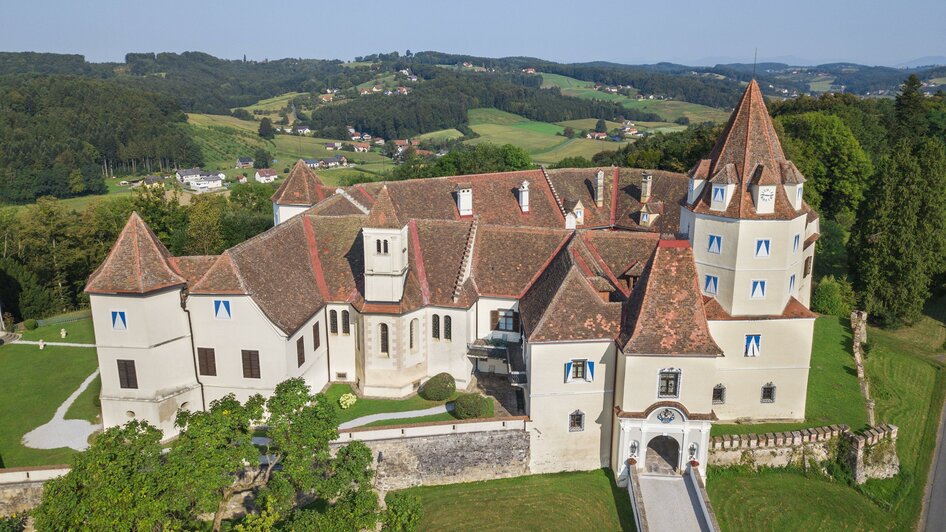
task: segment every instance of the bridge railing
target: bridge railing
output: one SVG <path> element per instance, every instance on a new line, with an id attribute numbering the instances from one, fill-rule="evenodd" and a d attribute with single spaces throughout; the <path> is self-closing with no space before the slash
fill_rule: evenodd
<path id="1" fill-rule="evenodd" d="M 645 508 L 638 476 L 636 464 L 631 464 L 629 460 L 627 465 L 628 469 L 628 477 L 627 488 L 634 515 L 635 525 L 637 532 L 649 532 L 649 526 L 647 520 Z"/>
<path id="2" fill-rule="evenodd" d="M 701 474 L 689 463 L 685 475 L 687 476 L 690 483 L 697 492 L 697 498 L 699 502 L 699 509 L 704 523 L 714 532 L 719 532 L 720 528 L 717 521 L 713 510 Z"/>

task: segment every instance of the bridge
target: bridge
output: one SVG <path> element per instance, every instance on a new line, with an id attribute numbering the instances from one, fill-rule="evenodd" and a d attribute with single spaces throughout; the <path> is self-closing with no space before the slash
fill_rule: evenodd
<path id="1" fill-rule="evenodd" d="M 719 532 L 719 528 L 700 474 L 689 465 L 683 474 L 669 474 L 639 473 L 636 467 L 632 465 L 628 467 L 629 473 L 627 488 L 634 512 L 635 522 L 638 532 Z"/>

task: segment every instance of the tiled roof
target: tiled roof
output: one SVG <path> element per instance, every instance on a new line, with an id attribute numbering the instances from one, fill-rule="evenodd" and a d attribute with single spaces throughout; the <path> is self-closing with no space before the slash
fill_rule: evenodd
<path id="1" fill-rule="evenodd" d="M 405 224 L 400 221 L 391 199 L 387 186 L 383 186 L 376 199 L 375 204 L 371 207 L 366 226 L 372 228 L 388 228 L 399 229 L 403 228 Z"/>
<path id="2" fill-rule="evenodd" d="M 142 294 L 175 286 L 185 285 L 188 281 L 169 264 L 170 253 L 139 215 L 133 212 L 105 260 L 90 277 L 86 285 L 85 291 L 91 293 L 119 293 Z"/>
<path id="3" fill-rule="evenodd" d="M 171 257 L 169 260 L 170 265 L 182 276 L 186 279 L 189 287 L 193 287 L 196 282 L 205 274 L 218 258 L 218 256 L 183 256 L 179 257 Z"/>
<path id="4" fill-rule="evenodd" d="M 538 229 L 480 225 L 478 229 L 473 256 L 473 279 L 480 295 L 515 298 L 521 295 L 551 260 L 555 254 L 566 242 L 572 232 L 558 229 Z"/>
<path id="5" fill-rule="evenodd" d="M 717 356 L 723 352 L 714 341 L 709 331 L 702 297 L 697 282 L 697 273 L 692 250 L 687 241 L 673 241 L 663 240 L 658 244 L 654 256 L 634 290 L 631 301 L 625 312 L 624 354 L 660 355 L 694 355 Z"/>
<path id="6" fill-rule="evenodd" d="M 247 290 L 234 266 L 229 252 L 223 252 L 196 282 L 192 285 L 190 292 L 196 294 L 246 294 Z"/>
<path id="7" fill-rule="evenodd" d="M 327 197 L 331 193 L 318 176 L 300 159 L 294 165 L 286 179 L 279 187 L 271 198 L 274 203 L 281 205 L 305 205 L 310 206 Z"/>
<path id="8" fill-rule="evenodd" d="M 732 316 L 725 311 L 715 298 L 704 296 L 704 304 L 707 320 L 714 321 L 766 320 L 773 319 L 813 319 L 817 317 L 817 314 L 811 311 L 795 298 L 790 297 L 783 312 L 777 315 Z"/>

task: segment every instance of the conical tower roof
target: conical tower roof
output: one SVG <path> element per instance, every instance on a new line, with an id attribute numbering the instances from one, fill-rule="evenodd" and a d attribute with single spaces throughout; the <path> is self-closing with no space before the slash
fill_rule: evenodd
<path id="1" fill-rule="evenodd" d="M 399 219 L 389 192 L 385 184 L 379 193 L 374 204 L 371 208 L 369 214 L 365 227 L 372 228 L 382 228 L 401 229 L 404 225 Z"/>
<path id="2" fill-rule="evenodd" d="M 85 291 L 91 293 L 123 293 L 142 294 L 174 286 L 186 284 L 186 280 L 169 264 L 170 253 L 137 212 L 133 212 L 103 264 L 90 276 Z"/>
<path id="3" fill-rule="evenodd" d="M 279 187 L 271 198 L 274 203 L 281 205 L 305 205 L 310 206 L 315 204 L 323 198 L 319 191 L 325 185 L 315 172 L 307 166 L 304 160 L 299 159 L 290 171 L 286 179 Z"/>

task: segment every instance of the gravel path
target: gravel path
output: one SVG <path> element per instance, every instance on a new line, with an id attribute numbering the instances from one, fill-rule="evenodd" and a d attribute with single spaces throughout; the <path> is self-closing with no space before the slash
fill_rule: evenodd
<path id="1" fill-rule="evenodd" d="M 447 404 L 426 409 L 402 412 L 395 412 L 374 414 L 360 417 L 339 425 L 339 429 L 346 429 L 353 428 L 384 420 L 405 419 L 429 416 L 449 412 L 453 410 L 453 404 Z"/>
<path id="2" fill-rule="evenodd" d="M 45 342 L 45 346 L 55 346 L 78 347 L 95 348 L 96 344 L 81 343 L 61 342 Z M 12 343 L 19 344 L 23 344 L 38 345 L 40 341 L 17 340 Z"/>
<path id="3" fill-rule="evenodd" d="M 91 383 L 100 371 L 96 369 L 59 407 L 50 421 L 40 426 L 23 436 L 22 441 L 25 446 L 36 449 L 53 449 L 68 447 L 82 452 L 88 448 L 88 439 L 91 434 L 102 428 L 102 424 L 94 424 L 85 420 L 65 419 L 64 417 L 69 408 L 79 396 Z"/>

